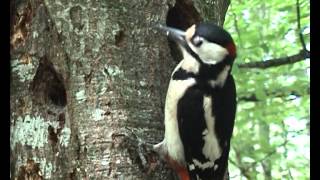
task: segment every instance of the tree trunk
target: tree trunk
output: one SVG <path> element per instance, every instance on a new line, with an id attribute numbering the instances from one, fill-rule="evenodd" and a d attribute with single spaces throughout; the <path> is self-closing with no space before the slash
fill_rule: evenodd
<path id="1" fill-rule="evenodd" d="M 10 25 L 11 39 L 11 65 L 10 102 L 11 106 L 10 147 L 10 179 L 142 179 L 173 179 L 172 173 L 165 164 L 158 161 L 153 154 L 140 155 L 140 150 L 130 139 L 138 139 L 154 144 L 161 141 L 163 137 L 163 106 L 169 77 L 176 63 L 171 56 L 167 40 L 154 29 L 152 25 L 170 23 L 177 27 L 180 22 L 185 27 L 208 17 L 222 25 L 229 1 L 217 0 L 207 4 L 199 0 L 192 1 L 154 0 L 121 1 L 117 0 L 99 1 L 12 0 L 10 5 L 11 13 Z M 167 12 L 173 12 L 186 17 L 182 20 L 178 21 Z M 214 10 L 209 12 L 210 7 Z"/>
<path id="2" fill-rule="evenodd" d="M 260 121 L 259 124 L 259 131 L 260 141 L 265 147 L 263 148 L 268 149 L 272 149 L 272 148 L 270 144 L 270 129 L 269 125 L 265 122 L 264 121 Z M 267 180 L 272 180 L 272 161 L 268 158 L 261 162 L 261 164 L 263 169 L 264 175 L 264 179 Z M 259 108 L 259 105 L 258 106 Z"/>

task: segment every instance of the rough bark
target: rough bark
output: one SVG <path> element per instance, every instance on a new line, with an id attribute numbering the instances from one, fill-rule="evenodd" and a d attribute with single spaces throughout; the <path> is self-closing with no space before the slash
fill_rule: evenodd
<path id="1" fill-rule="evenodd" d="M 10 102 L 11 106 L 10 147 L 10 179 L 159 179 L 173 179 L 171 171 L 152 154 L 144 154 L 147 165 L 136 148 L 125 138 L 133 133 L 148 143 L 155 144 L 163 139 L 163 104 L 170 74 L 175 64 L 165 37 L 159 35 L 153 27 L 154 24 L 160 23 L 164 24 L 170 20 L 167 16 L 169 9 L 175 7 L 180 3 L 182 10 L 175 13 L 187 12 L 186 8 L 194 9 L 194 13 L 183 22 L 187 25 L 197 22 L 208 16 L 199 9 L 201 1 L 179 1 L 175 4 L 172 0 L 139 0 L 135 1 L 125 0 L 95 1 L 13 0 L 10 5 L 11 13 L 10 25 L 11 35 L 11 65 Z M 221 11 L 213 11 L 214 19 L 222 25 L 228 4 L 221 0 L 217 0 L 210 6 Z"/>

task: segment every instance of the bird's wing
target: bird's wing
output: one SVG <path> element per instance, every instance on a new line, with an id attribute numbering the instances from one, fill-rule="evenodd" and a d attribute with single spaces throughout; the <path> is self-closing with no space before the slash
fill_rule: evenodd
<path id="1" fill-rule="evenodd" d="M 185 93 L 178 103 L 178 112 L 177 114 L 178 118 L 179 132 L 184 148 L 185 157 L 188 167 L 190 176 L 195 178 L 197 175 L 203 179 L 214 177 L 218 178 L 223 176 L 226 169 L 229 154 L 230 144 L 234 123 L 236 108 L 236 95 L 235 84 L 232 76 L 229 76 L 222 89 L 216 91 L 215 90 L 208 94 L 202 91 L 196 86 L 190 87 Z M 206 135 L 210 129 L 214 131 L 213 135 Z M 207 106 L 211 107 L 211 112 L 205 107 Z"/>

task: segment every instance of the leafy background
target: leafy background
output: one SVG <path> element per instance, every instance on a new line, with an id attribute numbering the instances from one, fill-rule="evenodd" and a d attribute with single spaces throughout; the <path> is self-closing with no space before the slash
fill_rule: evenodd
<path id="1" fill-rule="evenodd" d="M 309 110 L 310 98 L 310 58 L 301 58 L 301 61 L 280 66 L 275 66 L 263 69 L 259 68 L 242 68 L 237 65 L 253 62 L 266 62 L 271 59 L 287 57 L 299 53 L 303 48 L 299 35 L 297 12 L 297 2 L 290 0 L 272 0 L 268 1 L 254 0 L 232 0 L 226 16 L 224 27 L 231 33 L 237 45 L 238 56 L 233 69 L 233 74 L 236 80 L 238 99 L 238 105 L 236 121 L 232 142 L 232 147 L 229 168 L 231 179 L 297 179 L 301 180 L 310 179 L 310 156 L 309 152 L 310 146 L 309 135 L 310 131 L 309 120 L 310 114 Z M 301 29 L 307 50 L 309 50 L 310 34 L 310 2 L 306 0 L 299 0 Z"/>

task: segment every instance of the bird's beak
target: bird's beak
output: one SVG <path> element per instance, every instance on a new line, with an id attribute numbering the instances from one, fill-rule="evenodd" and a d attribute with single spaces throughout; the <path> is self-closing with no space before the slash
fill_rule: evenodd
<path id="1" fill-rule="evenodd" d="M 188 45 L 187 44 L 185 37 L 185 32 L 181 30 L 174 28 L 169 27 L 161 25 L 158 25 L 157 28 L 166 34 L 167 37 L 168 35 L 168 38 L 174 41 L 180 45 L 184 47 Z"/>

